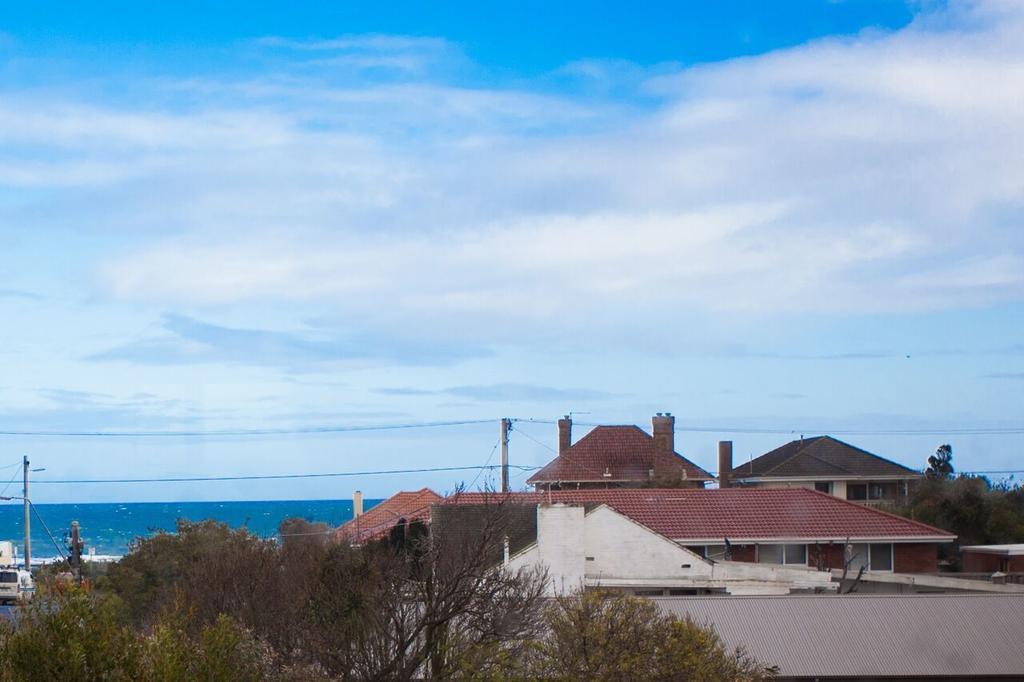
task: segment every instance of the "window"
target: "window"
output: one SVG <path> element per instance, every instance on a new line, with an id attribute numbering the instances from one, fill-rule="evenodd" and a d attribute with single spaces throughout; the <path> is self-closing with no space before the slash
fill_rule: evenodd
<path id="1" fill-rule="evenodd" d="M 849 571 L 855 575 L 863 566 L 866 570 L 869 565 L 869 545 L 858 543 L 846 545 L 845 556 L 845 561 L 848 563 Z"/>
<path id="2" fill-rule="evenodd" d="M 659 589 L 639 589 L 634 591 L 634 596 L 651 597 L 663 596 L 663 590 Z"/>
<path id="3" fill-rule="evenodd" d="M 790 544 L 785 546 L 784 552 L 785 564 L 802 564 L 806 565 L 807 561 L 807 546 L 803 544 Z"/>
<path id="4" fill-rule="evenodd" d="M 773 564 L 806 565 L 807 561 L 807 545 L 801 544 L 773 545 L 766 544 L 757 546 L 757 559 L 758 563 Z"/>
<path id="5" fill-rule="evenodd" d="M 757 550 L 757 559 L 759 563 L 772 564 L 782 564 L 784 556 L 783 549 L 784 545 L 758 545 Z"/>
<path id="6" fill-rule="evenodd" d="M 0 573 L 0 583 L 18 583 L 18 573 L 14 571 L 4 571 Z"/>
<path id="7" fill-rule="evenodd" d="M 891 543 L 875 543 L 871 544 L 855 543 L 847 546 L 846 560 L 850 562 L 850 572 L 857 573 L 863 565 L 867 570 L 878 571 L 893 571 L 893 552 Z"/>
<path id="8" fill-rule="evenodd" d="M 816 491 L 825 493 L 832 494 L 833 485 L 831 481 L 818 481 L 813 485 Z"/>
<path id="9" fill-rule="evenodd" d="M 847 500 L 867 500 L 867 485 L 862 483 L 849 483 L 847 486 Z"/>
<path id="10" fill-rule="evenodd" d="M 879 571 L 889 571 L 893 570 L 893 551 L 892 544 L 886 543 L 870 544 L 870 570 Z"/>
<path id="11" fill-rule="evenodd" d="M 706 559 L 719 560 L 726 560 L 726 549 L 725 545 L 708 545 L 704 547 L 705 552 L 704 555 Z"/>

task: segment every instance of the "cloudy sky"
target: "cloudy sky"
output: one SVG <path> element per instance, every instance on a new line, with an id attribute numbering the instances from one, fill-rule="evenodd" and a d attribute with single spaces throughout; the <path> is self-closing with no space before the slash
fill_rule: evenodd
<path id="1" fill-rule="evenodd" d="M 712 470 L 716 440 L 731 436 L 739 457 L 755 456 L 801 433 L 854 432 L 843 438 L 916 467 L 938 444 L 950 441 L 961 470 L 1019 469 L 1022 434 L 961 432 L 1024 427 L 1024 8 L 1013 0 L 914 2 L 808 0 L 765 9 L 757 2 L 594 5 L 590 3 L 396 3 L 386 8 L 343 3 L 166 3 L 157 8 L 114 2 L 102 13 L 68 1 L 46 9 L 6 8 L 0 19 L 0 427 L 0 466 L 32 457 L 39 501 L 348 497 L 356 486 L 375 496 L 426 483 L 444 491 L 474 472 L 288 481 L 133 485 L 44 483 L 48 479 L 313 473 L 481 465 L 493 451 L 500 416 L 551 420 L 571 410 L 579 423 L 648 423 L 657 410 L 677 414 L 679 451 Z M 233 437 L 62 437 L 25 432 L 265 430 L 475 420 L 494 423 L 400 431 Z M 543 465 L 556 441 L 553 425 L 523 422 L 511 439 L 513 463 Z"/>

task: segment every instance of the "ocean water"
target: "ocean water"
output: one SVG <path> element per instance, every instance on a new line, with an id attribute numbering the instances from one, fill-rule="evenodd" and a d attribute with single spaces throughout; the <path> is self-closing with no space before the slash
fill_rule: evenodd
<path id="1" fill-rule="evenodd" d="M 352 500 L 183 502 L 58 504 L 34 504 L 39 516 L 33 515 L 30 523 L 33 564 L 38 559 L 48 559 L 61 556 L 47 532 L 46 527 L 64 552 L 72 521 L 78 520 L 87 553 L 91 547 L 96 555 L 124 555 L 133 539 L 147 536 L 160 530 L 173 531 L 179 518 L 194 521 L 213 519 L 237 528 L 244 527 L 263 537 L 274 537 L 281 520 L 292 517 L 337 526 L 352 518 Z M 23 504 L 0 504 L 0 540 L 12 540 L 18 548 L 19 559 L 23 551 L 24 533 L 23 529 L 24 515 Z M 368 509 L 380 500 L 364 500 L 364 508 Z"/>

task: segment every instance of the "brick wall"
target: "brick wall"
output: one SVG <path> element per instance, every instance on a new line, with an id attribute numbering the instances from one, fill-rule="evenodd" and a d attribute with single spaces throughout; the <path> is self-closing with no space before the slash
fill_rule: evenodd
<path id="1" fill-rule="evenodd" d="M 893 568 L 896 573 L 930 573 L 938 571 L 938 546 L 933 543 L 910 543 L 906 544 L 893 544 Z"/>
<path id="2" fill-rule="evenodd" d="M 1001 557 L 991 554 L 972 552 L 963 552 L 962 557 L 962 570 L 965 572 L 985 572 L 990 573 L 999 570 L 1000 562 Z"/>
<path id="3" fill-rule="evenodd" d="M 756 545 L 732 545 L 731 552 L 732 561 L 752 562 L 756 561 Z"/>
<path id="4" fill-rule="evenodd" d="M 842 569 L 844 565 L 844 547 L 842 543 L 833 543 L 835 544 L 808 545 L 808 565 L 815 568 L 818 568 L 818 558 L 821 557 L 823 568 L 828 569 Z"/>
<path id="5" fill-rule="evenodd" d="M 970 552 L 964 551 L 962 555 L 962 572 L 980 572 L 991 573 L 1002 570 L 1006 570 L 1010 572 L 1024 572 L 1024 556 L 1016 556 L 1008 557 L 978 552 Z M 1002 562 L 1008 560 L 1006 569 L 1001 568 Z"/>

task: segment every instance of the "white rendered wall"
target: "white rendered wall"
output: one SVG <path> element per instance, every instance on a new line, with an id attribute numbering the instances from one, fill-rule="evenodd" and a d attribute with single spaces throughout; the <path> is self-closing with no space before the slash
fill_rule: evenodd
<path id="1" fill-rule="evenodd" d="M 561 504 L 549 505 L 538 506 L 538 542 L 510 558 L 506 568 L 513 571 L 523 567 L 542 566 L 548 571 L 549 583 L 548 594 L 555 595 L 570 592 L 585 586 L 645 589 L 663 587 L 698 587 L 724 589 L 732 594 L 787 594 L 791 588 L 829 587 L 831 574 L 806 567 L 784 566 L 728 561 L 711 562 L 606 506 L 598 507 L 585 515 L 584 507 Z"/>
<path id="2" fill-rule="evenodd" d="M 557 594 L 569 592 L 582 588 L 584 584 L 585 547 L 584 543 L 585 509 L 581 506 L 573 506 L 562 504 L 543 504 L 538 507 L 537 532 L 538 559 L 548 570 L 553 592 Z"/>
<path id="3" fill-rule="evenodd" d="M 677 580 L 681 578 L 711 575 L 711 565 L 698 555 L 607 507 L 603 506 L 591 511 L 585 518 L 585 541 L 586 561 L 585 574 L 588 579 L 635 579 L 639 580 L 662 579 Z"/>

